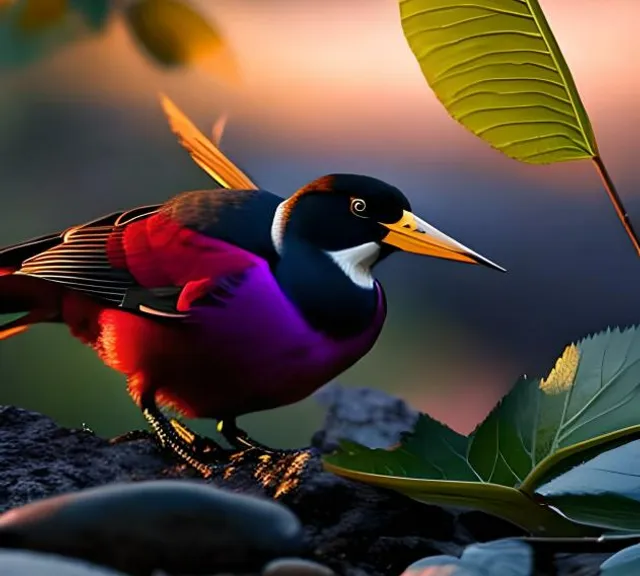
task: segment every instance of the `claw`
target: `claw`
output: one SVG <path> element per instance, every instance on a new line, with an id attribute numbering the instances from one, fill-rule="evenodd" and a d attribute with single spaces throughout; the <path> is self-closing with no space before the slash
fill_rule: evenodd
<path id="1" fill-rule="evenodd" d="M 200 473 L 206 478 L 210 477 L 215 470 L 213 464 L 225 462 L 227 451 L 213 441 L 197 435 L 175 419 L 171 420 L 167 419 L 156 405 L 154 391 L 144 393 L 141 397 L 140 404 L 144 416 L 153 430 L 160 444 Z"/>
<path id="2" fill-rule="evenodd" d="M 236 449 L 245 450 L 251 449 L 270 454 L 288 453 L 290 451 L 271 448 L 252 439 L 247 432 L 238 427 L 235 418 L 228 419 L 222 419 L 218 421 L 217 428 L 218 432 Z"/>

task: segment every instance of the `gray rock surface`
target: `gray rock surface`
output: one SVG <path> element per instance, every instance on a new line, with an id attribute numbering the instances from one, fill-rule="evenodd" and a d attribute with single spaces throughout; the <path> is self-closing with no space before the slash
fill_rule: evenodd
<path id="1" fill-rule="evenodd" d="M 280 557 L 299 553 L 302 547 L 302 527 L 296 516 L 288 509 L 271 500 L 215 488 L 203 481 L 174 479 L 114 484 L 39 500 L 8 511 L 0 516 L 0 542 L 6 541 L 25 549 L 59 553 L 67 556 L 83 558 L 130 573 L 145 575 L 159 569 L 172 573 L 208 574 L 219 571 L 260 571 L 266 563 Z"/>
<path id="2" fill-rule="evenodd" d="M 386 448 L 398 442 L 404 432 L 411 431 L 420 414 L 399 398 L 394 398 L 379 390 L 367 388 L 345 388 L 334 382 L 324 387 L 315 393 L 314 397 L 326 410 L 324 425 L 313 437 L 312 444 L 324 452 L 329 452 L 337 448 L 339 439 L 346 438 L 372 448 Z"/>
<path id="3" fill-rule="evenodd" d="M 402 573 L 408 566 L 424 557 L 441 554 L 459 556 L 467 544 L 520 535 L 520 531 L 504 522 L 478 512 L 458 513 L 438 507 L 423 505 L 397 494 L 340 478 L 322 470 L 319 449 L 312 448 L 267 461 L 250 452 L 238 455 L 229 465 L 218 470 L 207 482 L 234 491 L 273 498 L 296 514 L 304 528 L 304 546 L 299 556 L 327 566 L 340 576 L 394 576 Z M 153 439 L 144 433 L 139 440 L 113 444 L 86 431 L 60 428 L 47 416 L 7 406 L 0 409 L 0 510 L 14 508 L 39 499 L 107 484 L 158 479 L 199 479 L 195 472 L 177 464 L 171 456 L 161 452 Z M 388 407 L 384 408 L 383 395 L 350 389 L 334 395 L 329 403 L 327 421 L 320 447 L 339 435 L 371 445 L 396 442 L 409 421 L 411 410 L 399 407 L 399 399 L 387 396 Z M 550 554 L 547 546 L 544 561 L 535 574 L 548 574 L 596 576 L 603 554 L 573 554 L 562 556 L 562 547 Z M 389 424 L 381 434 L 377 429 L 376 418 L 383 413 Z M 0 538 L 0 548 L 13 546 Z M 391 423 L 393 413 L 400 415 L 396 424 Z"/>
<path id="4" fill-rule="evenodd" d="M 5 576 L 126 576 L 125 574 L 90 564 L 83 561 L 51 554 L 46 554 L 37 552 L 17 550 L 0 550 L 0 575 Z"/>

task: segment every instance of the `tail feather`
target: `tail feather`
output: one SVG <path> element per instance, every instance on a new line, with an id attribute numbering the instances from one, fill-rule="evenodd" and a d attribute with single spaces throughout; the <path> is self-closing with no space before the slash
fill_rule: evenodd
<path id="1" fill-rule="evenodd" d="M 15 336 L 24 332 L 33 324 L 55 320 L 58 312 L 42 309 L 35 309 L 23 315 L 18 318 L 1 325 L 0 326 L 0 341 L 5 340 L 11 337 Z"/>
<path id="2" fill-rule="evenodd" d="M 20 268 L 23 261 L 43 251 L 58 245 L 62 240 L 62 233 L 57 232 L 16 244 L 4 247 L 0 247 L 0 276 L 2 276 L 4 271 L 9 270 L 10 272 Z"/>
<path id="3" fill-rule="evenodd" d="M 4 324 L 5 325 L 0 326 L 0 341 L 5 340 L 9 338 L 17 335 L 24 332 L 29 328 L 28 324 L 15 325 L 17 322 L 22 321 L 22 318 L 18 319 L 18 320 Z"/>
<path id="4" fill-rule="evenodd" d="M 6 247 L 0 247 L 0 314 L 21 314 L 19 317 L 0 325 L 0 341 L 13 337 L 26 331 L 30 325 L 41 322 L 57 321 L 60 315 L 61 287 L 34 277 L 19 274 L 15 274 L 21 267 L 25 260 L 59 244 L 62 240 L 63 233 L 57 232 Z"/>

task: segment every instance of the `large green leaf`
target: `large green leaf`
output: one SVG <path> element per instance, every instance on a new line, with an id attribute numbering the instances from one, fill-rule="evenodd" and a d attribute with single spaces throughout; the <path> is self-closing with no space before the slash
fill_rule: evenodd
<path id="1" fill-rule="evenodd" d="M 640 440 L 635 440 L 609 449 L 570 469 L 538 487 L 535 494 L 547 504 L 554 507 L 573 521 L 612 530 L 640 532 Z"/>
<path id="2" fill-rule="evenodd" d="M 452 117 L 473 133 L 507 156 L 526 163 L 542 164 L 584 159 L 592 159 L 621 222 L 639 255 L 640 241 L 626 215 L 626 211 L 600 156 L 592 127 L 565 59 L 537 0 L 400 0 L 401 25 L 408 43 L 430 87 Z"/>
<path id="3" fill-rule="evenodd" d="M 637 409 L 640 399 L 640 330 L 633 328 L 623 331 L 609 330 L 568 346 L 547 378 L 539 380 L 523 378 L 469 437 L 462 436 L 426 415 L 421 415 L 412 434 L 406 436 L 398 447 L 392 450 L 371 449 L 351 442 L 344 442 L 336 453 L 325 457 L 325 466 L 335 473 L 398 490 L 422 501 L 476 507 L 501 516 L 531 530 L 558 530 L 563 533 L 570 529 L 562 521 L 550 519 L 551 512 L 534 504 L 536 488 L 554 476 L 564 473 L 578 455 L 605 443 L 637 434 L 640 430 L 640 413 Z"/>
<path id="4" fill-rule="evenodd" d="M 462 3 L 451 0 L 403 0 L 400 4 L 402 25 L 406 37 L 429 84 L 453 118 L 506 155 L 524 162 L 544 163 L 591 158 L 597 154 L 597 146 L 591 125 L 565 60 L 545 19 L 537 0 L 474 0 Z"/>

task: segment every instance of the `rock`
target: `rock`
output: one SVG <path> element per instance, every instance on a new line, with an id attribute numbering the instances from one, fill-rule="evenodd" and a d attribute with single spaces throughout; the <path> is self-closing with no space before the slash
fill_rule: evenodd
<path id="1" fill-rule="evenodd" d="M 282 558 L 271 562 L 265 566 L 262 572 L 262 576 L 335 576 L 335 573 L 330 569 L 318 563 L 299 558 Z"/>
<path id="2" fill-rule="evenodd" d="M 120 572 L 116 572 L 112 570 L 97 566 L 78 560 L 55 555 L 28 551 L 0 550 L 0 575 L 5 576 L 127 576 Z"/>
<path id="3" fill-rule="evenodd" d="M 529 576 L 533 574 L 533 550 L 527 543 L 514 539 L 504 539 L 482 544 L 474 544 L 467 547 L 459 558 L 448 555 L 435 556 L 423 559 L 410 565 L 401 576 L 420 576 L 424 574 L 431 574 L 435 576 L 486 576 L 490 575 L 511 576 Z"/>
<path id="4" fill-rule="evenodd" d="M 195 480 L 160 480 L 125 484 L 121 483 L 41 500 L 7 512 L 0 517 L 0 542 L 9 541 L 16 547 L 53 552 L 84 559 L 134 574 L 148 574 L 156 569 L 194 574 L 210 573 L 223 570 L 258 571 L 268 561 L 283 555 L 300 553 L 302 543 L 302 528 L 296 516 L 283 506 L 269 500 L 238 494 L 217 488 Z"/>
<path id="5" fill-rule="evenodd" d="M 275 498 L 295 513 L 304 527 L 304 551 L 297 555 L 326 565 L 341 576 L 384 576 L 400 572 L 413 561 L 430 554 L 459 553 L 470 542 L 467 531 L 456 522 L 456 514 L 438 507 L 420 504 L 398 494 L 347 480 L 323 471 L 317 449 L 292 452 L 271 461 L 253 453 L 240 454 L 228 467 L 219 470 L 207 481 L 214 485 L 242 493 Z M 115 444 L 84 431 L 59 428 L 46 416 L 12 407 L 0 408 L 0 469 L 9 471 L 0 475 L 0 510 L 14 508 L 32 501 L 106 484 L 168 478 L 196 479 L 197 473 L 180 465 L 169 455 L 163 453 L 148 435 L 142 434 L 138 440 Z M 0 546 L 7 545 L 0 537 Z"/>
<path id="6" fill-rule="evenodd" d="M 276 499 L 297 515 L 304 529 L 304 547 L 297 555 L 329 567 L 339 576 L 391 576 L 402 573 L 409 565 L 424 557 L 444 554 L 458 557 L 466 546 L 474 542 L 522 535 L 521 531 L 507 523 L 478 512 L 461 513 L 439 507 L 421 504 L 395 493 L 344 479 L 323 471 L 318 448 L 266 458 L 251 452 L 237 455 L 229 465 L 216 471 L 207 482 L 233 491 Z M 141 433 L 138 440 L 114 444 L 85 431 L 63 429 L 43 415 L 10 407 L 0 409 L 0 509 L 13 508 L 39 499 L 107 484 L 155 479 L 197 479 L 197 473 L 175 463 L 175 459 L 161 451 L 149 434 Z M 406 413 L 393 407 L 398 400 L 387 396 L 388 408 L 377 408 L 380 395 L 372 404 L 357 426 L 349 428 L 341 418 L 346 413 L 348 422 L 353 422 L 349 409 L 333 405 L 333 418 L 328 418 L 324 438 L 333 438 L 343 433 L 336 430 L 361 430 L 353 440 L 382 438 L 376 432 L 375 414 L 385 414 L 390 430 L 400 430 L 407 426 Z M 582 567 L 590 571 L 595 565 L 594 554 L 572 553 L 568 563 L 561 547 L 549 554 L 548 570 L 539 570 L 536 555 L 536 576 L 580 574 Z M 351 401 L 349 395 L 337 394 L 336 402 Z M 392 443 L 397 439 L 390 431 L 383 436 Z M 393 413 L 399 414 L 395 425 L 391 421 Z M 0 539 L 0 547 L 12 545 Z"/>
<path id="7" fill-rule="evenodd" d="M 363 388 L 346 388 L 336 384 L 329 384 L 315 393 L 314 398 L 327 409 L 323 428 L 314 435 L 311 444 L 324 452 L 329 452 L 337 448 L 339 439 L 348 439 L 372 448 L 386 448 L 398 442 L 403 432 L 411 431 L 418 418 L 418 412 L 412 409 L 402 400 L 375 389 Z"/>
<path id="8" fill-rule="evenodd" d="M 160 478 L 164 476 L 177 476 L 159 456 L 154 442 L 145 441 L 122 444 L 116 450 L 105 440 L 85 431 L 61 428 L 50 419 L 38 413 L 7 406 L 0 406 L 0 498 L 0 511 L 17 506 L 36 499 L 120 481 L 130 481 Z"/>

